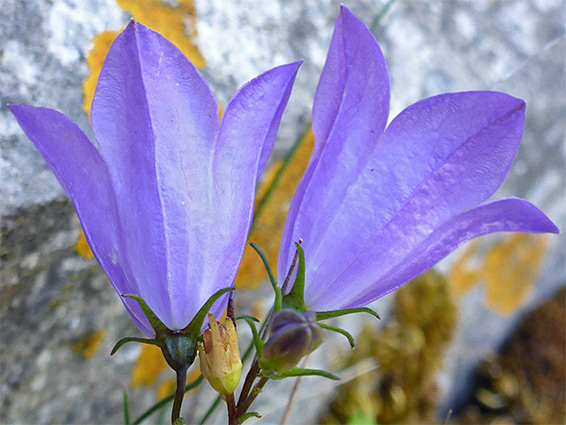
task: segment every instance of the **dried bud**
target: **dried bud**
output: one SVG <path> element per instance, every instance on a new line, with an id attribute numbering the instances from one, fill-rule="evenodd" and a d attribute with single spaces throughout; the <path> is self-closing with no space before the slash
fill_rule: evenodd
<path id="1" fill-rule="evenodd" d="M 236 388 L 240 380 L 242 365 L 239 350 L 236 330 L 234 324 L 231 319 L 227 319 L 224 324 L 219 324 L 215 319 L 213 315 L 209 313 L 209 328 L 203 333 L 203 343 L 198 345 L 201 372 L 206 378 L 214 389 L 221 394 L 232 394 Z"/>
<path id="2" fill-rule="evenodd" d="M 276 370 L 279 372 L 284 372 L 294 367 L 299 362 L 301 358 L 315 350 L 323 341 L 322 330 L 317 323 L 315 313 L 309 312 L 302 314 L 296 311 L 288 309 L 283 309 L 274 316 L 271 328 L 271 334 L 264 347 L 260 365 L 264 371 Z"/>

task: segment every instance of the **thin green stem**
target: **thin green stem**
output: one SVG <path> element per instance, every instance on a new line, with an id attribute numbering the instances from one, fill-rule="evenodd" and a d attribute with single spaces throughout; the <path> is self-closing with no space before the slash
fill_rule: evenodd
<path id="1" fill-rule="evenodd" d="M 186 380 L 187 368 L 182 368 L 176 371 L 176 390 L 173 405 L 171 417 L 171 423 L 173 424 L 180 417 L 180 413 L 182 404 L 184 397 L 184 388 Z"/>
<path id="2" fill-rule="evenodd" d="M 396 0 L 389 0 L 382 9 L 370 26 L 370 30 L 375 36 L 375 33 L 379 26 L 382 20 L 387 13 L 389 9 L 393 4 Z"/>
<path id="3" fill-rule="evenodd" d="M 171 394 L 158 402 L 143 413 L 131 424 L 134 425 L 139 425 L 146 419 L 156 412 L 163 408 L 174 399 L 174 394 Z M 190 383 L 185 386 L 184 391 L 185 392 L 189 391 L 195 388 L 203 382 L 205 376 L 201 375 Z"/>

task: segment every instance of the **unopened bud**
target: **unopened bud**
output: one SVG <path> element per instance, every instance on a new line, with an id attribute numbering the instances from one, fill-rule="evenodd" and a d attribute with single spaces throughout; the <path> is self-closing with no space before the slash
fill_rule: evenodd
<path id="1" fill-rule="evenodd" d="M 198 347 L 201 372 L 206 378 L 214 389 L 221 394 L 232 394 L 236 388 L 240 380 L 242 365 L 239 350 L 236 330 L 234 324 L 231 319 L 227 319 L 224 324 L 219 324 L 215 319 L 213 315 L 209 313 L 209 328 L 203 333 L 203 342 Z"/>
<path id="2" fill-rule="evenodd" d="M 283 309 L 274 316 L 271 328 L 271 334 L 264 347 L 260 364 L 263 370 L 267 371 L 276 370 L 279 372 L 284 372 L 296 366 L 302 357 L 314 351 L 323 342 L 322 330 L 316 321 L 316 316 L 314 312 L 309 312 L 302 314 L 296 311 L 288 309 Z"/>

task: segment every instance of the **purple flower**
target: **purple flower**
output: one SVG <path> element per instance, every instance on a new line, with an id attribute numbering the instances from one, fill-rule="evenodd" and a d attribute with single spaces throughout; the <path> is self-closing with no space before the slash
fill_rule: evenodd
<path id="1" fill-rule="evenodd" d="M 350 11 L 343 7 L 335 27 L 326 63 L 316 92 L 313 110 L 313 126 L 316 142 L 308 167 L 303 176 L 290 207 L 281 244 L 277 273 L 282 279 L 289 269 L 298 239 L 303 239 L 306 266 L 304 302 L 313 311 L 323 311 L 360 307 L 394 290 L 431 267 L 463 243 L 473 238 L 493 232 L 506 231 L 537 233 L 558 233 L 557 227 L 535 206 L 521 199 L 507 198 L 481 204 L 498 189 L 508 171 L 519 146 L 524 122 L 525 102 L 503 93 L 491 92 L 469 92 L 444 94 L 423 100 L 405 109 L 387 126 L 390 93 L 388 73 L 383 55 L 373 35 Z"/>
<path id="2" fill-rule="evenodd" d="M 136 295 L 142 298 L 170 331 L 183 329 L 208 299 L 220 289 L 231 286 L 242 256 L 252 217 L 256 181 L 264 167 L 273 145 L 282 112 L 287 102 L 299 63 L 289 64 L 272 69 L 243 86 L 233 97 L 220 122 L 217 102 L 199 72 L 175 46 L 163 37 L 133 20 L 114 42 L 103 65 L 92 106 L 91 120 L 96 145 L 67 117 L 53 110 L 21 105 L 10 106 L 20 125 L 39 150 L 73 202 L 91 248 L 118 293 Z M 136 300 L 129 298 L 123 301 L 135 323 L 148 336 L 153 338 L 154 332 Z M 226 296 L 212 308 L 217 316 L 225 306 Z"/>

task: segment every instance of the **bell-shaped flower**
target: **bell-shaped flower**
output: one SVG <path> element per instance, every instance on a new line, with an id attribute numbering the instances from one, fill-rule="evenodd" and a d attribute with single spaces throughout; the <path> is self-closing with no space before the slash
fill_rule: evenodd
<path id="1" fill-rule="evenodd" d="M 230 101 L 220 122 L 217 103 L 202 76 L 183 54 L 168 40 L 133 20 L 113 43 L 103 65 L 92 106 L 91 121 L 96 144 L 92 142 L 78 126 L 61 113 L 49 109 L 20 105 L 10 106 L 20 125 L 41 153 L 73 202 L 90 246 L 118 294 L 130 294 L 142 298 L 161 322 L 172 331 L 184 329 L 212 295 L 232 285 L 242 256 L 252 217 L 256 180 L 261 173 L 272 148 L 283 110 L 287 102 L 299 63 L 288 64 L 272 69 L 243 86 Z M 150 338 L 156 334 L 136 299 L 128 297 L 123 302 L 139 329 Z M 227 303 L 224 295 L 211 310 L 217 317 Z"/>
<path id="2" fill-rule="evenodd" d="M 386 62 L 373 34 L 349 11 L 342 6 L 333 35 L 328 55 L 315 96 L 312 121 L 316 142 L 310 161 L 292 201 L 285 226 L 278 262 L 278 275 L 281 280 L 286 276 L 296 250 L 295 243 L 302 238 L 305 258 L 304 304 L 312 311 L 325 311 L 361 307 L 392 291 L 433 266 L 463 243 L 473 238 L 494 232 L 558 233 L 558 229 L 537 207 L 521 199 L 507 198 L 484 203 L 500 186 L 510 167 L 519 146 L 524 124 L 525 102 L 503 93 L 484 91 L 442 94 L 420 101 L 404 110 L 386 127 L 389 113 L 390 85 Z"/>

